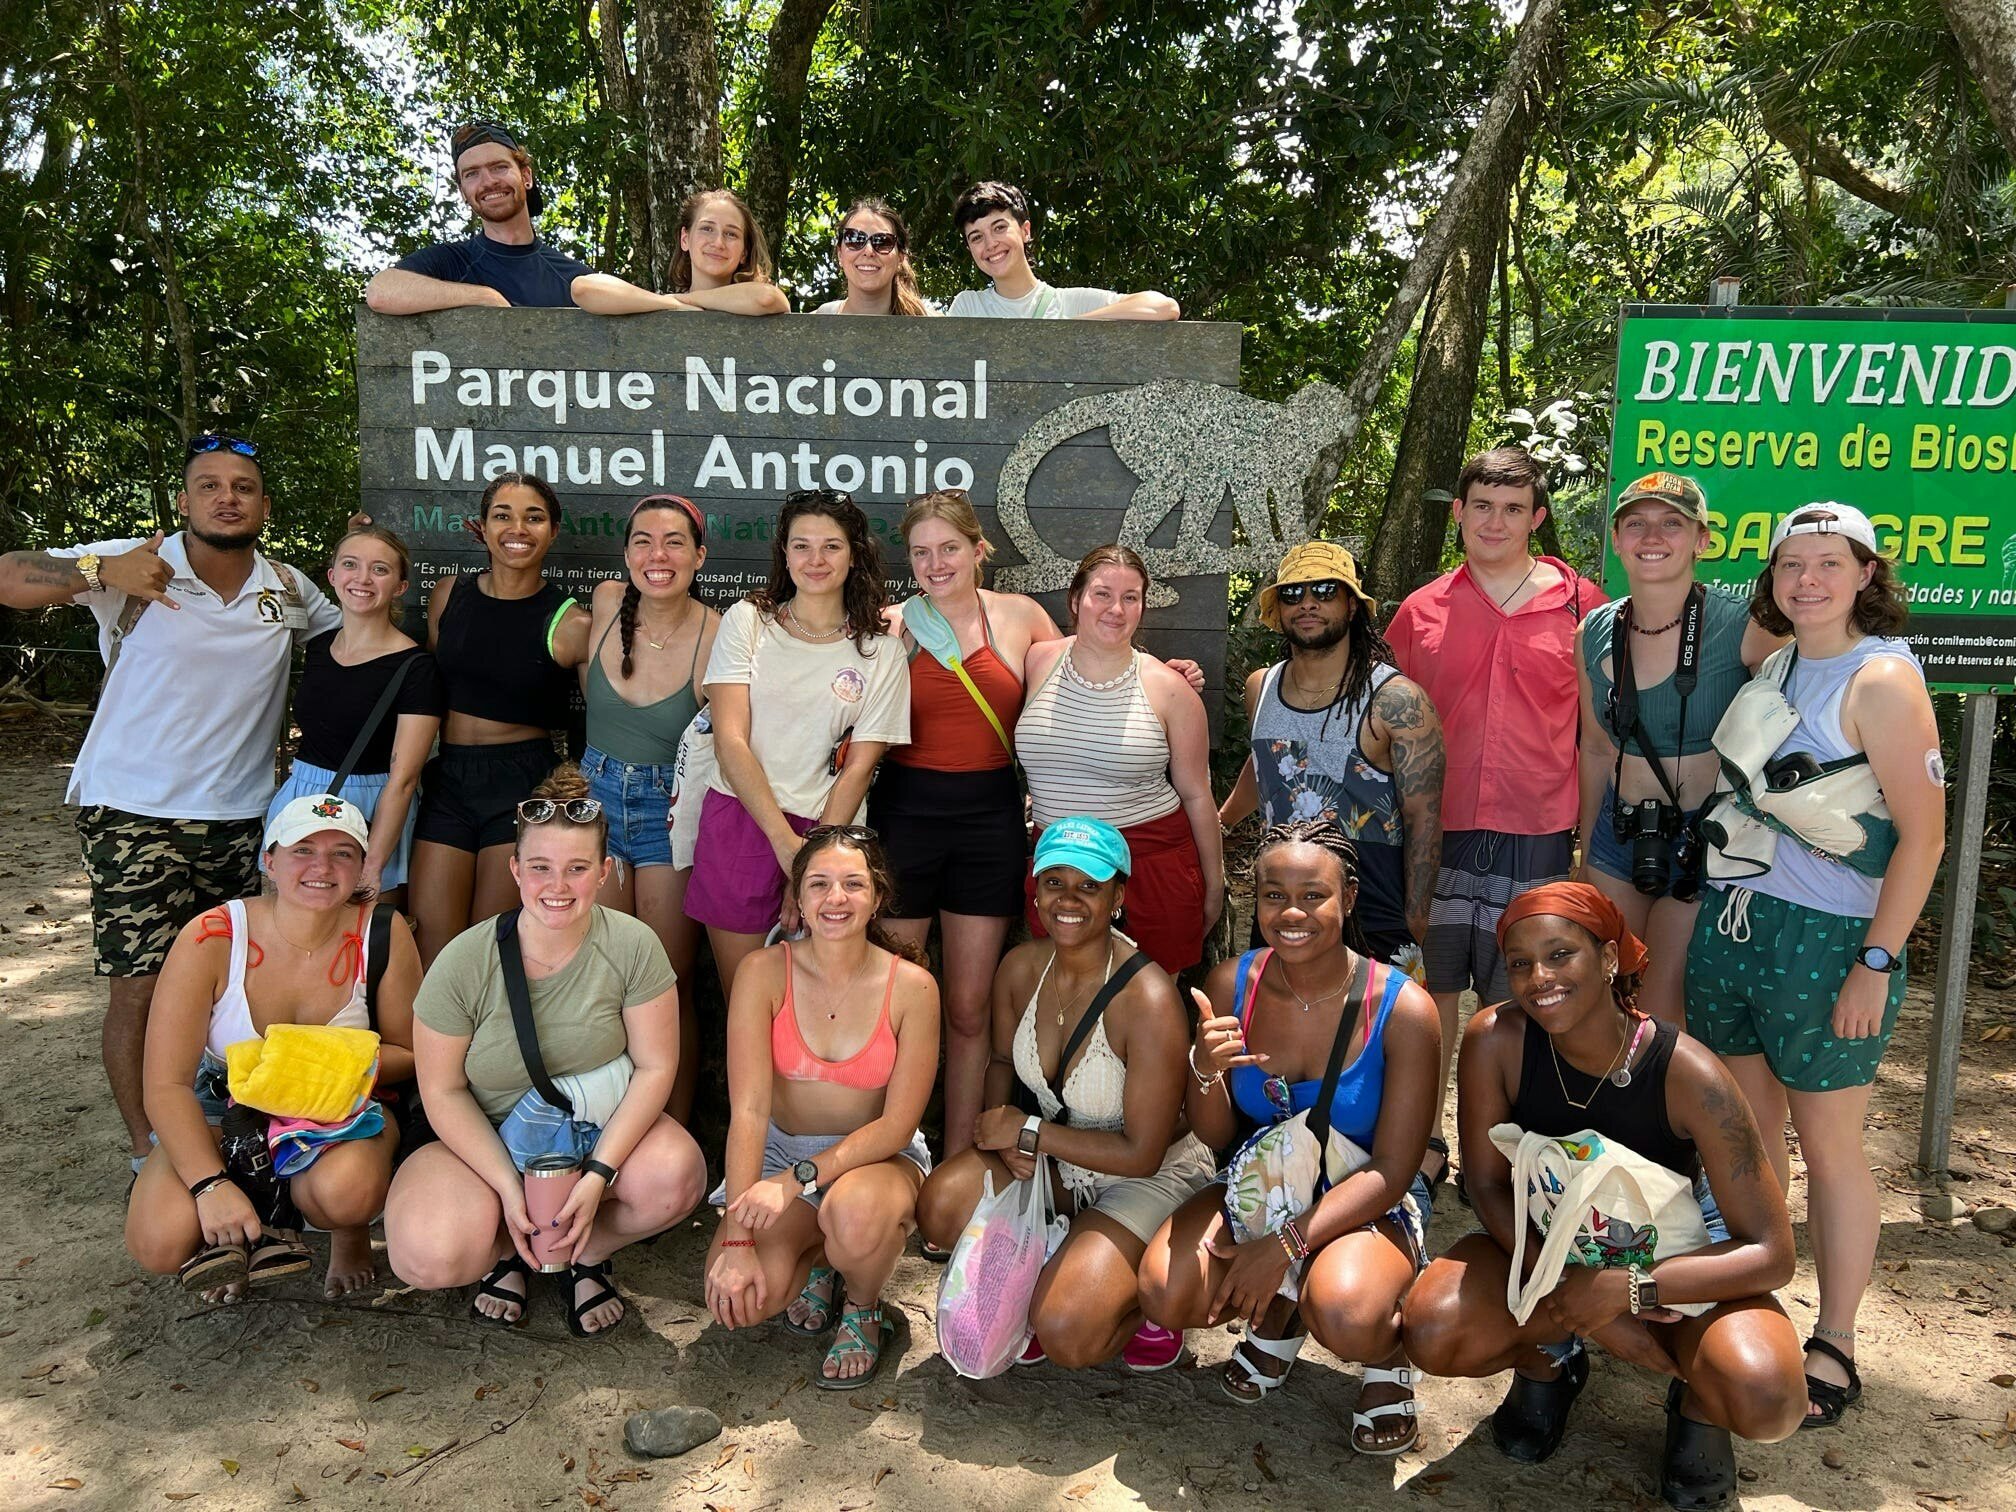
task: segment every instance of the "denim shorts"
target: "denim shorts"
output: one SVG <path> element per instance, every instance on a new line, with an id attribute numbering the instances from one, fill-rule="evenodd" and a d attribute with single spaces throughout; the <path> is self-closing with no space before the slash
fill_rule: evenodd
<path id="1" fill-rule="evenodd" d="M 590 796 L 601 802 L 608 825 L 609 855 L 632 867 L 673 865 L 669 834 L 669 810 L 676 783 L 673 764 L 630 765 L 616 760 L 589 746 L 584 752 L 580 767 L 589 785 Z"/>
<path id="2" fill-rule="evenodd" d="M 270 802 L 265 821 L 269 826 L 288 802 L 299 797 L 328 793 L 335 776 L 334 771 L 297 760 Z M 416 793 L 409 803 L 400 838 L 385 863 L 379 880 L 385 890 L 404 885 L 409 880 L 411 847 L 420 805 Z M 389 778 L 389 773 L 351 773 L 341 795 L 360 809 L 368 825 L 375 817 Z"/>
<path id="3" fill-rule="evenodd" d="M 1619 880 L 1632 881 L 1631 847 L 1634 842 L 1621 841 L 1614 831 L 1613 812 L 1616 796 L 1614 787 L 1606 786 L 1591 833 L 1585 841 L 1585 859 L 1591 867 Z M 1684 813 L 1684 828 L 1692 829 L 1702 810 L 1696 808 Z M 1668 889 L 1678 878 L 1678 869 L 1669 863 L 1667 878 Z M 1677 837 L 1672 843 L 1672 851 L 1678 852 L 1679 842 Z"/>

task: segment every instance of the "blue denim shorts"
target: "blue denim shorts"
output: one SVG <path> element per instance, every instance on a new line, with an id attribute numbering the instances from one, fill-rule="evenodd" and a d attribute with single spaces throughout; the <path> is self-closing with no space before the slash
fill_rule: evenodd
<path id="1" fill-rule="evenodd" d="M 329 792 L 335 772 L 297 760 L 269 803 L 265 824 L 270 825 L 287 803 L 296 798 Z M 380 882 L 384 890 L 405 885 L 409 877 L 411 848 L 420 804 L 416 794 L 408 807 L 399 841 L 383 866 Z M 389 773 L 352 772 L 341 795 L 360 809 L 368 824 L 374 819 L 389 779 Z"/>
<path id="2" fill-rule="evenodd" d="M 631 765 L 616 760 L 590 746 L 584 752 L 580 766 L 589 786 L 590 796 L 601 802 L 608 825 L 608 845 L 610 856 L 632 867 L 673 864 L 669 833 L 669 810 L 675 787 L 675 770 L 672 764 Z"/>

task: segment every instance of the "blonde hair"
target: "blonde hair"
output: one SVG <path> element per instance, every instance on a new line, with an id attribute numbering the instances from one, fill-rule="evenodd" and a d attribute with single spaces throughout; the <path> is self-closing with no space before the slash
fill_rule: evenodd
<path id="1" fill-rule="evenodd" d="M 411 557 L 409 548 L 402 538 L 388 527 L 375 523 L 367 523 L 345 531 L 336 544 L 331 557 L 331 568 L 341 555 L 344 546 L 349 540 L 361 537 L 376 540 L 390 549 L 396 558 L 401 583 L 411 583 Z M 402 622 L 403 604 L 395 599 L 390 608 L 389 621 L 396 627 Z"/>
<path id="2" fill-rule="evenodd" d="M 984 560 L 993 548 L 985 536 L 968 493 L 961 489 L 943 489 L 919 496 L 908 504 L 898 529 L 907 546 L 910 534 L 916 527 L 929 520 L 938 520 L 950 526 L 976 548 L 975 582 L 977 586 L 984 582 Z"/>

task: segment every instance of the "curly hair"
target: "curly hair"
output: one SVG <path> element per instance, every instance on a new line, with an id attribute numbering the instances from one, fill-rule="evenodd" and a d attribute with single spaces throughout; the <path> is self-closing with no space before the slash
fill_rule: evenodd
<path id="1" fill-rule="evenodd" d="M 1860 542 L 1842 536 L 1859 564 L 1876 563 L 1870 582 L 1856 596 L 1849 622 L 1864 635 L 1895 636 L 1903 630 L 1910 611 L 1901 591 L 1894 565 L 1885 557 L 1871 551 Z M 1791 634 L 1794 626 L 1776 602 L 1772 584 L 1774 561 L 1768 560 L 1754 582 L 1750 603 L 1750 618 L 1771 635 L 1782 636 Z M 1822 507 L 1807 507 L 1795 512 L 1795 518 L 1834 518 Z"/>
<path id="2" fill-rule="evenodd" d="M 744 231 L 744 253 L 730 282 L 774 283 L 771 257 L 766 240 L 749 207 L 740 196 L 725 188 L 695 191 L 681 204 L 679 230 L 689 233 L 708 203 L 717 200 L 726 200 L 740 216 Z M 692 287 L 692 258 L 683 245 L 675 253 L 670 272 L 671 293 L 687 293 Z"/>
<path id="3" fill-rule="evenodd" d="M 640 514 L 656 510 L 674 510 L 684 515 L 692 525 L 694 546 L 705 549 L 705 518 L 696 505 L 682 495 L 664 493 L 645 496 L 632 507 L 629 517 L 631 529 Z M 641 600 L 641 591 L 632 577 L 626 581 L 618 617 L 621 658 L 620 673 L 627 680 L 633 673 L 633 650 L 635 631 Z M 698 574 L 689 586 L 688 597 L 693 596 Z"/>
<path id="4" fill-rule="evenodd" d="M 847 850 L 859 855 L 868 870 L 876 905 L 867 930 L 868 942 L 914 964 L 926 967 L 928 960 L 922 948 L 892 934 L 882 922 L 895 894 L 894 878 L 883 846 L 875 830 L 855 825 L 819 825 L 805 834 L 804 841 L 794 858 L 790 878 L 790 894 L 795 900 L 802 894 L 804 879 L 815 857 L 829 850 Z"/>
<path id="5" fill-rule="evenodd" d="M 579 766 L 573 763 L 564 763 L 555 767 L 527 796 L 527 801 L 545 799 L 562 805 L 591 797 L 589 785 Z M 592 830 L 595 837 L 598 859 L 607 855 L 608 822 L 606 812 L 599 812 L 591 821 L 575 821 L 560 813 L 544 823 L 564 823 L 572 827 Z M 528 831 L 545 826 L 532 824 L 521 816 L 515 819 L 514 855 L 521 850 Z"/>
<path id="6" fill-rule="evenodd" d="M 875 196 L 862 196 L 853 202 L 843 216 L 840 228 L 844 232 L 856 214 L 872 214 L 887 223 L 896 237 L 898 260 L 889 291 L 890 307 L 886 313 L 893 316 L 923 317 L 930 313 L 923 300 L 909 255 L 910 239 L 906 221 L 887 201 Z"/>
<path id="7" fill-rule="evenodd" d="M 1354 843 L 1341 827 L 1330 819 L 1296 820 L 1268 825 L 1262 832 L 1249 863 L 1249 875 L 1257 879 L 1261 859 L 1273 850 L 1292 845 L 1310 845 L 1329 853 L 1339 864 L 1341 886 L 1356 886 L 1360 876 L 1358 851 Z M 1369 956 L 1371 951 L 1354 908 L 1345 913 L 1343 923 L 1343 943 L 1356 954 Z"/>
<path id="8" fill-rule="evenodd" d="M 798 592 L 788 568 L 788 541 L 792 525 L 800 518 L 817 515 L 835 521 L 847 537 L 850 553 L 848 574 L 842 589 L 846 629 L 862 656 L 874 655 L 868 642 L 881 634 L 887 599 L 880 552 L 865 514 L 848 494 L 830 489 L 797 490 L 786 497 L 772 536 L 770 577 L 763 589 L 749 595 L 761 613 L 772 618 Z"/>

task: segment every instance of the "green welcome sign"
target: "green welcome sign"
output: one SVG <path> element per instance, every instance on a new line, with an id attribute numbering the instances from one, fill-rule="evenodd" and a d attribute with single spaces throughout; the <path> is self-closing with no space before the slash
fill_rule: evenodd
<path id="1" fill-rule="evenodd" d="M 1793 508 L 1822 499 L 1851 503 L 1869 515 L 1912 600 L 1909 637 L 1936 689 L 2009 692 L 2016 679 L 2016 311 L 1903 311 L 1626 305 L 1621 327 L 1610 485 L 1611 504 L 1635 477 L 1659 469 L 1688 473 L 1702 484 L 1710 504 L 1712 540 L 1702 577 L 1747 588 L 1761 570 L 1772 529 Z M 1612 591 L 1623 591 L 1623 571 L 1612 555 L 1605 570 Z"/>

